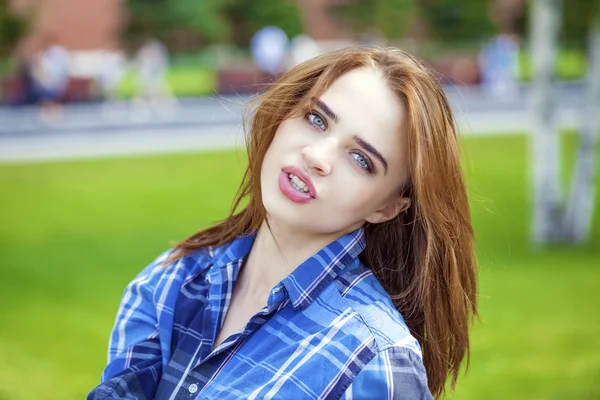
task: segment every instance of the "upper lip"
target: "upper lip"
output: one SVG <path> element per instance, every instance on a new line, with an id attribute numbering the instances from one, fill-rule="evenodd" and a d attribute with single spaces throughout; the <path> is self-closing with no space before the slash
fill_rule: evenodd
<path id="1" fill-rule="evenodd" d="M 285 173 L 292 174 L 296 176 L 305 183 L 309 191 L 309 194 L 314 198 L 316 198 L 316 189 L 311 179 L 306 172 L 302 169 L 295 166 L 287 166 L 282 169 Z"/>

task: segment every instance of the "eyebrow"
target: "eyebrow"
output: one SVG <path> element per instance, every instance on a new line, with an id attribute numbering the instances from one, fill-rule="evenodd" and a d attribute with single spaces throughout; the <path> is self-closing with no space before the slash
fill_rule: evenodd
<path id="1" fill-rule="evenodd" d="M 320 100 L 317 100 L 316 103 L 317 106 L 322 109 L 323 112 L 337 123 L 338 121 L 339 123 L 339 118 L 325 103 Z"/>

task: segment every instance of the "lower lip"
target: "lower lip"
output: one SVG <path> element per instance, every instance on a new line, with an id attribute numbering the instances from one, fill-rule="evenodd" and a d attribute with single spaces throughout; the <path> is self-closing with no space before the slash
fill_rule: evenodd
<path id="1" fill-rule="evenodd" d="M 300 192 L 293 187 L 290 181 L 288 173 L 282 171 L 279 177 L 278 183 L 280 191 L 287 197 L 291 200 L 298 203 L 304 203 L 309 201 L 314 198 L 307 192 Z"/>

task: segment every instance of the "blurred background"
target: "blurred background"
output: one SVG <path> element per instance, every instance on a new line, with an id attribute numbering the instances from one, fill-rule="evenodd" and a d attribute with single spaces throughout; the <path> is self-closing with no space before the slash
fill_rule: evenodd
<path id="1" fill-rule="evenodd" d="M 124 286 L 145 266 L 174 242 L 225 217 L 246 165 L 242 124 L 243 104 L 285 70 L 313 56 L 356 43 L 398 47 L 425 60 L 438 73 L 457 116 L 480 263 L 480 317 L 473 326 L 471 364 L 447 399 L 600 399 L 600 221 L 598 214 L 598 142 L 600 99 L 600 3 L 596 0 L 157 0 L 0 0 L 0 400 L 81 399 L 98 383 L 106 358 L 108 339 Z"/>

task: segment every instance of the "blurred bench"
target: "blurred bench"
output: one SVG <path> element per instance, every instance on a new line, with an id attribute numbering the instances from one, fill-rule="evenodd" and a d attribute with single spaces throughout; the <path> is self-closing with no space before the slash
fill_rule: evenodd
<path id="1" fill-rule="evenodd" d="M 62 103 L 66 103 L 87 102 L 97 100 L 97 96 L 95 88 L 95 81 L 91 78 L 87 78 L 71 77 L 68 83 L 65 91 L 59 100 Z M 0 82 L 0 103 L 11 104 L 25 95 L 25 88 L 23 82 L 18 78 L 13 76 L 5 78 Z"/>

